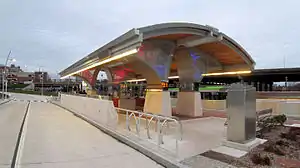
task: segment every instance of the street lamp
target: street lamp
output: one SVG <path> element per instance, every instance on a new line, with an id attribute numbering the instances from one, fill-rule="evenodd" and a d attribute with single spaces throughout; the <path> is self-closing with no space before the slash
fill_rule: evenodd
<path id="1" fill-rule="evenodd" d="M 44 87 L 43 89 L 44 79 L 44 72 L 42 70 L 42 89 L 41 94 L 43 97 L 43 91 Z"/>
<path id="2" fill-rule="evenodd" d="M 9 51 L 9 52 L 6 59 L 4 67 L 4 70 L 2 72 L 2 99 L 4 99 L 7 97 L 3 94 L 6 93 L 7 93 L 7 85 L 8 83 L 7 78 L 7 74 L 6 76 L 7 72 L 6 73 L 7 69 L 6 69 L 9 62 L 14 62 L 17 60 L 13 58 L 10 58 L 11 54 L 11 51 Z"/>
<path id="3" fill-rule="evenodd" d="M 26 73 L 27 71 L 28 66 L 26 65 L 24 65 L 24 69 Z"/>

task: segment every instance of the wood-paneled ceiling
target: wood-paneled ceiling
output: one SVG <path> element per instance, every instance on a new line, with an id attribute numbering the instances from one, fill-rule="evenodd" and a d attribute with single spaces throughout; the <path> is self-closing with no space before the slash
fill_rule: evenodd
<path id="1" fill-rule="evenodd" d="M 171 40 L 175 40 L 182 39 L 193 35 L 189 34 L 166 34 L 168 35 L 163 35 L 149 38 L 152 39 L 158 39 Z"/>
<path id="2" fill-rule="evenodd" d="M 228 65 L 241 64 L 245 64 L 245 62 L 239 54 L 231 48 L 225 44 L 224 44 L 221 42 L 213 42 L 215 43 L 210 43 L 197 46 L 198 49 L 216 58 L 221 64 Z"/>

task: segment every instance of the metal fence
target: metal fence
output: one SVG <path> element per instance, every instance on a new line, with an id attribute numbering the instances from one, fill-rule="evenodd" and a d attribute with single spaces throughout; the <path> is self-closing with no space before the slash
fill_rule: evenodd
<path id="1" fill-rule="evenodd" d="M 170 124 L 174 124 L 175 126 L 175 131 L 172 133 L 175 134 L 175 146 L 176 154 L 178 154 L 178 142 L 182 140 L 183 132 L 182 128 L 182 124 L 178 117 L 171 116 L 171 117 L 155 114 L 132 110 L 114 107 L 117 111 L 119 115 L 120 114 L 126 115 L 126 130 L 132 132 L 133 132 L 132 129 L 130 125 L 130 121 L 134 120 L 135 125 L 135 129 L 134 133 L 140 138 L 142 125 L 141 120 L 145 121 L 146 136 L 147 138 L 155 141 L 158 146 L 160 146 L 165 143 L 164 142 L 164 135 L 168 134 L 166 132 L 171 130 L 170 125 Z M 60 95 L 59 93 L 57 97 L 54 96 L 49 98 L 50 101 L 60 101 Z M 152 127 L 151 131 L 151 125 L 155 124 L 154 132 Z M 86 95 L 78 95 L 76 96 L 89 97 Z M 157 135 L 156 139 L 154 139 L 155 134 Z"/>
<path id="2" fill-rule="evenodd" d="M 151 135 L 150 125 L 154 123 L 156 125 L 155 130 L 157 134 L 157 145 L 159 146 L 163 144 L 164 144 L 163 135 L 166 134 L 166 129 L 170 128 L 169 127 L 169 123 L 174 123 L 176 126 L 175 136 L 176 136 L 175 140 L 176 146 L 175 145 L 176 151 L 176 155 L 178 152 L 178 141 L 182 141 L 182 124 L 178 118 L 176 117 L 171 117 L 165 116 L 149 113 L 139 111 L 135 111 L 121 108 L 114 107 L 119 112 L 117 113 L 125 114 L 126 116 L 126 128 L 128 131 L 132 131 L 131 127 L 130 126 L 130 120 L 134 118 L 135 124 L 135 131 L 136 135 L 140 137 L 141 129 L 141 119 L 145 119 L 145 127 L 148 140 L 149 139 L 153 139 L 153 135 Z"/>

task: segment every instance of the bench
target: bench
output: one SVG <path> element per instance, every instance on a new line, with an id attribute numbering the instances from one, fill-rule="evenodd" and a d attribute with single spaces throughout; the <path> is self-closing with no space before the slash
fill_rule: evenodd
<path id="1" fill-rule="evenodd" d="M 272 116 L 272 108 L 268 108 L 268 109 L 261 110 L 256 112 L 256 120 L 257 122 L 269 117 Z M 228 124 L 228 120 L 227 118 L 224 124 L 226 127 Z"/>

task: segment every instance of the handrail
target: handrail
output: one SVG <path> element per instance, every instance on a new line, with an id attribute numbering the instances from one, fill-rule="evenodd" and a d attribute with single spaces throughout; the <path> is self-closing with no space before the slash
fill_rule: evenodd
<path id="1" fill-rule="evenodd" d="M 132 117 L 135 121 L 136 133 L 139 137 L 140 135 L 140 122 L 141 118 L 145 118 L 146 122 L 146 126 L 147 136 L 148 139 L 152 139 L 150 133 L 150 125 L 153 120 L 156 124 L 156 130 L 158 134 L 157 145 L 159 146 L 164 143 L 163 138 L 163 134 L 165 126 L 169 127 L 169 122 L 173 122 L 176 123 L 177 127 L 176 135 L 176 154 L 178 154 L 178 141 L 182 141 L 182 124 L 180 120 L 176 117 L 171 117 L 159 115 L 154 114 L 145 112 L 137 111 L 126 109 L 115 107 L 118 113 L 124 113 L 125 111 L 126 117 L 126 129 L 128 129 L 128 131 L 131 131 L 130 124 L 130 120 Z"/>

